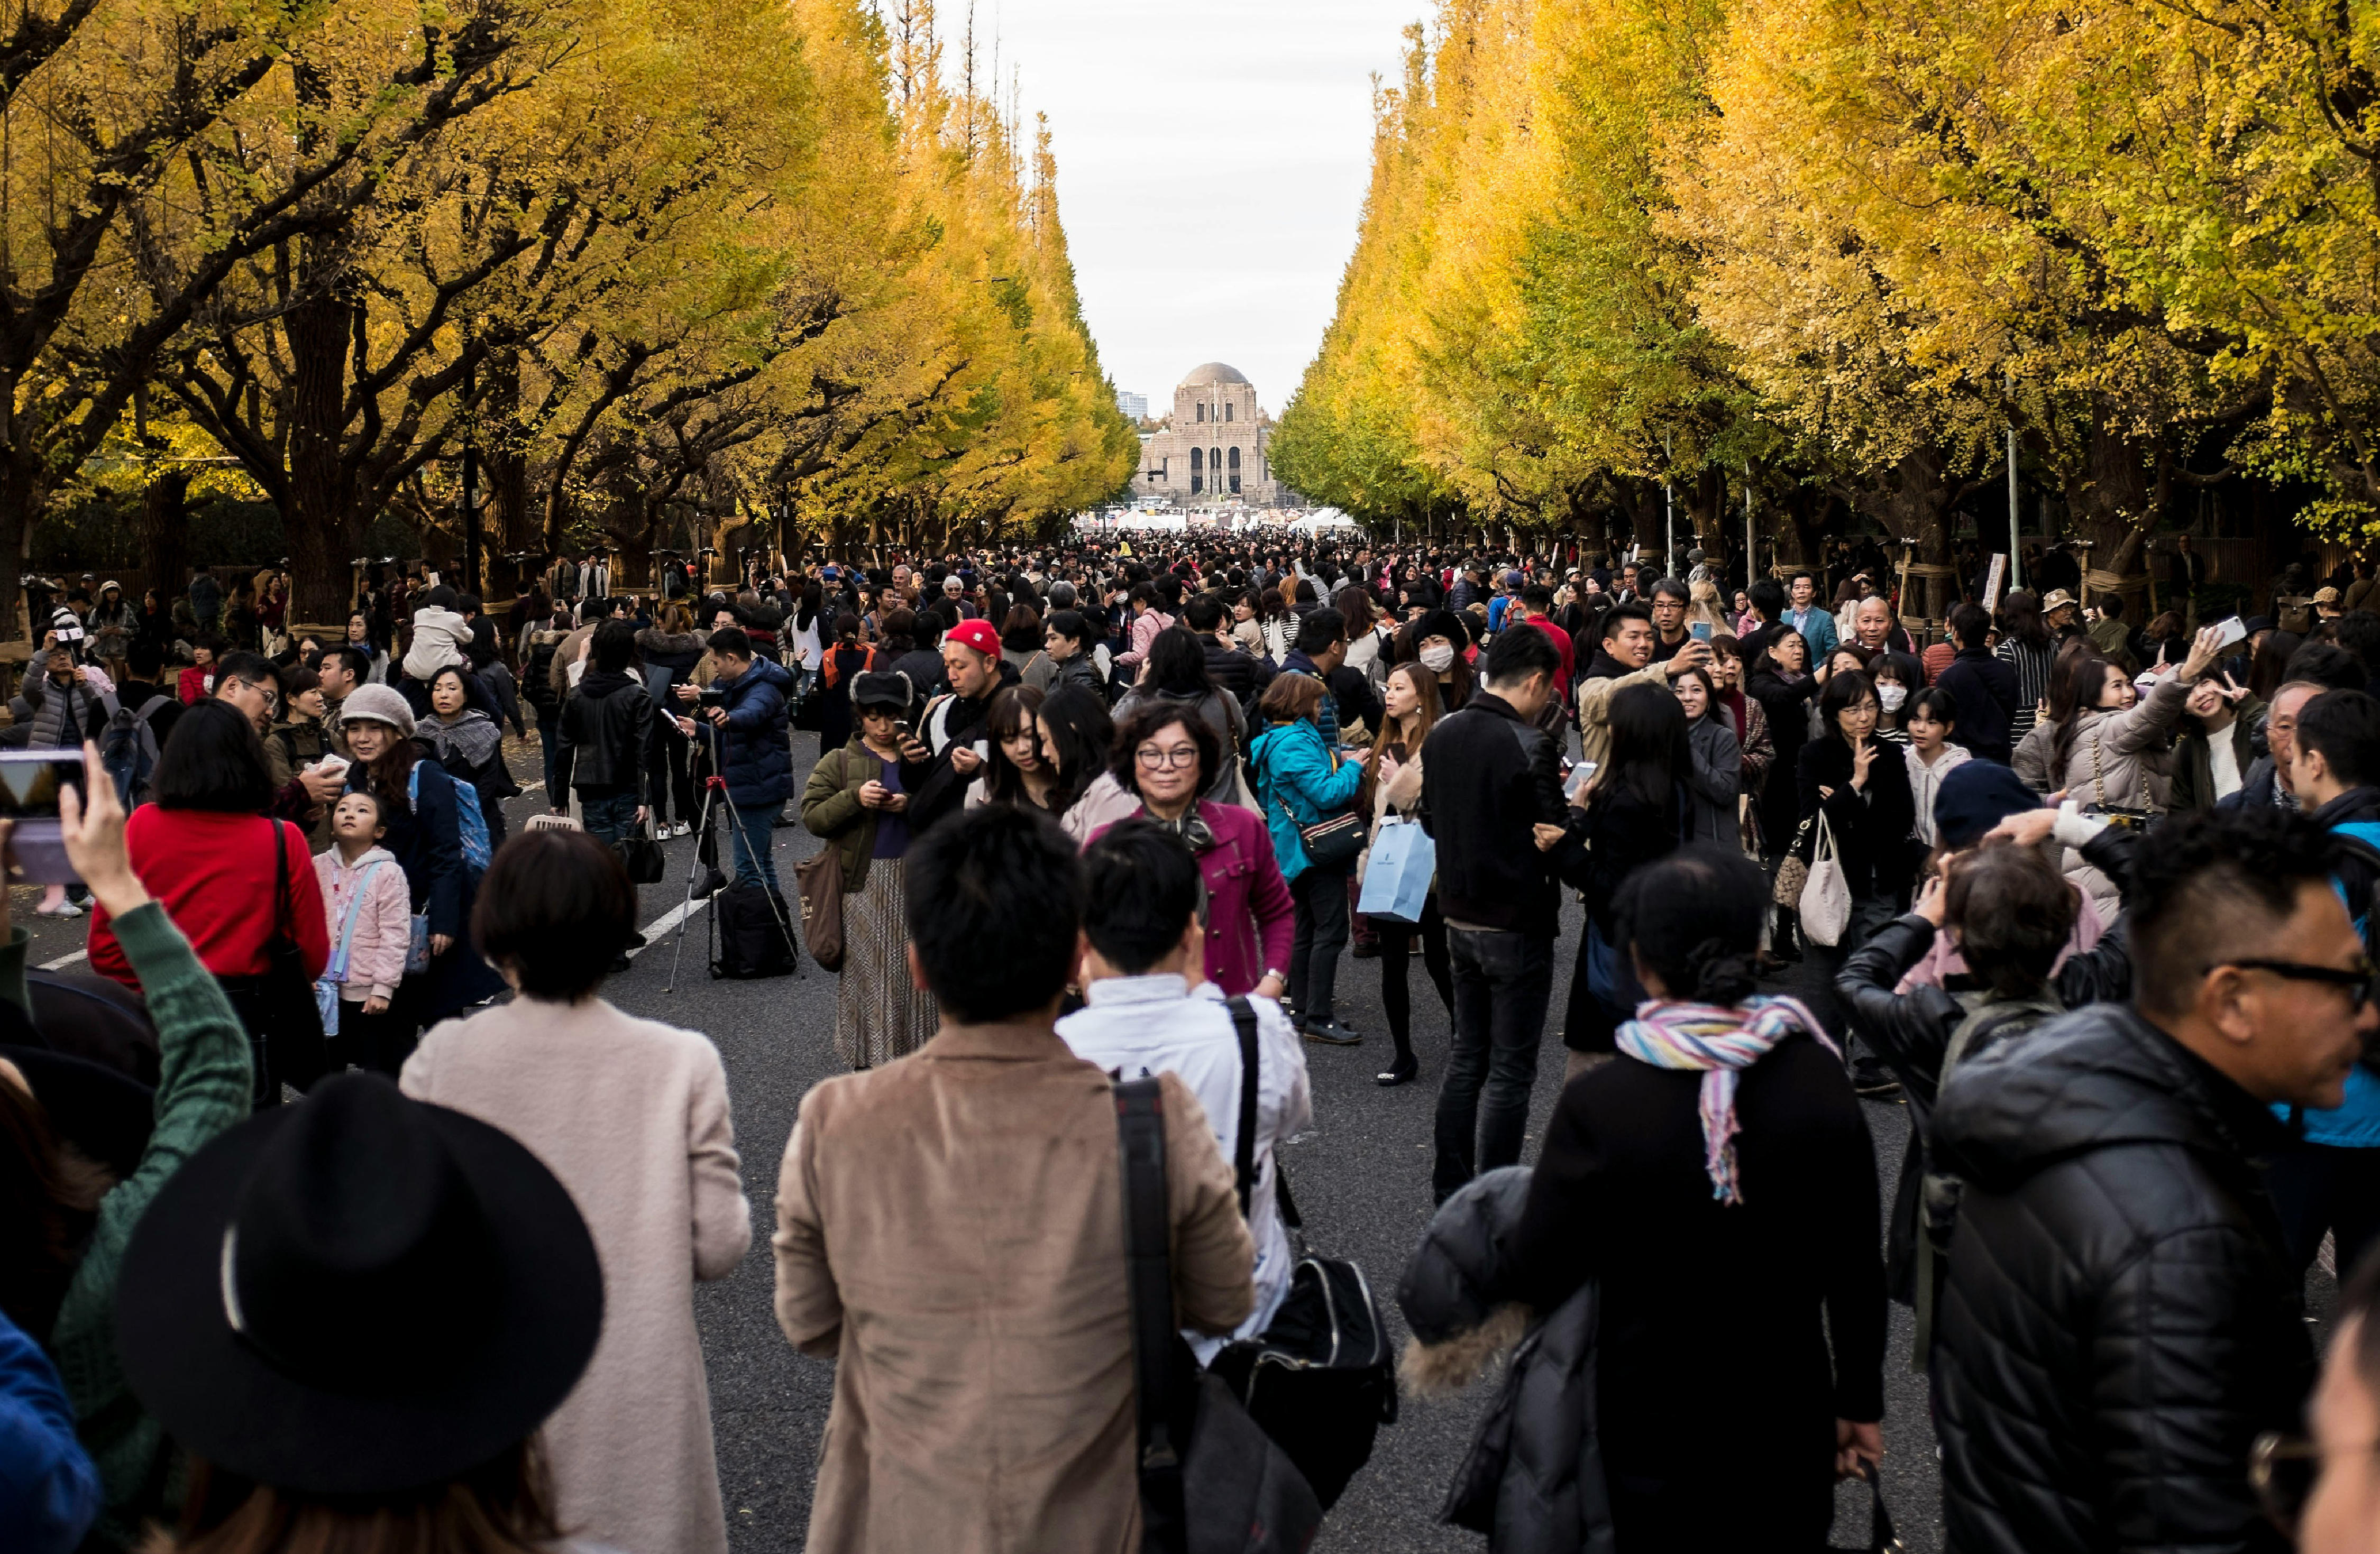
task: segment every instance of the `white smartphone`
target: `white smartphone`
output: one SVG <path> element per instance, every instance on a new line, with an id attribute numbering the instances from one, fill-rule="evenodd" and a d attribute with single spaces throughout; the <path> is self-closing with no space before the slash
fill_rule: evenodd
<path id="1" fill-rule="evenodd" d="M 2249 635 L 2244 621 L 2236 614 L 2221 623 L 2218 628 L 2220 632 L 2219 646 L 2228 647 L 2244 639 Z"/>
<path id="2" fill-rule="evenodd" d="M 344 758 L 332 754 L 327 754 L 316 761 L 309 764 L 304 770 L 334 776 L 343 775 L 351 763 Z"/>
<path id="3" fill-rule="evenodd" d="M 1575 801 L 1593 777 L 1597 768 L 1597 763 L 1590 761 L 1582 761 L 1575 766 L 1565 783 L 1563 792 L 1566 799 Z"/>

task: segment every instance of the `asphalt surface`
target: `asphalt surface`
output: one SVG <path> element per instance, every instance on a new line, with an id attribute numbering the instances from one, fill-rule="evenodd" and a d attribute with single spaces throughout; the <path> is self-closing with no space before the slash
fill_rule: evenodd
<path id="1" fill-rule="evenodd" d="M 696 1303 L 708 1368 L 718 1463 L 733 1549 L 741 1554 L 799 1548 L 807 1527 L 818 1450 L 832 1399 L 832 1366 L 795 1354 L 774 1325 L 769 1246 L 778 1166 L 802 1096 L 812 1084 L 845 1070 L 831 1050 L 835 979 L 805 962 L 801 977 L 756 982 L 714 981 L 708 974 L 707 912 L 698 907 L 684 920 L 684 936 L 662 932 L 604 990 L 625 1011 L 707 1033 L 723 1055 L 754 1230 L 753 1250 L 727 1279 L 698 1288 Z M 1306 1045 L 1316 1123 L 1281 1150 L 1314 1249 L 1354 1259 L 1368 1274 L 1402 1343 L 1402 1325 L 1389 1296 L 1430 1214 L 1431 1115 L 1451 1026 L 1418 964 L 1411 971 L 1420 1080 L 1384 1090 L 1372 1078 L 1392 1053 L 1378 1000 L 1378 962 L 1346 960 L 1338 979 L 1342 1016 L 1368 1038 L 1354 1049 Z M 1478 1536 L 1436 1524 L 1437 1512 L 1491 1387 L 1482 1383 L 1451 1402 L 1404 1401 L 1401 1422 L 1381 1431 L 1371 1462 L 1347 1488 L 1315 1546 L 1318 1554 L 1477 1550 Z M 1908 1371 L 1911 1314 L 1894 1305 L 1887 1355 L 1884 1488 L 1911 1554 L 1933 1554 L 1941 1548 L 1937 1467 L 1925 1378 Z M 1575 906 L 1568 907 L 1524 1160 L 1533 1159 L 1560 1083 L 1565 1055 L 1557 1037 L 1578 929 Z M 1863 1102 L 1876 1147 L 1883 1206 L 1892 1204 L 1908 1123 L 1899 1103 Z M 672 868 L 662 883 L 641 888 L 641 922 L 675 924 L 686 899 L 694 840 L 665 844 Z M 16 919 L 32 929 L 34 965 L 78 958 L 84 924 L 34 918 L 31 892 L 12 891 Z M 1848 1485 L 1840 1492 L 1836 1543 L 1867 1546 L 1865 1490 Z M 792 865 L 820 845 L 797 826 L 775 832 L 777 873 L 790 893 Z M 2310 1308 L 2325 1320 L 2336 1289 L 2319 1267 L 2309 1282 Z M 538 751 L 508 744 L 521 782 L 539 778 Z M 795 734 L 797 777 L 816 759 L 816 735 Z M 542 793 L 507 804 L 513 825 L 541 808 Z M 1713 1490 L 1725 1493 L 1725 1463 L 1711 1463 Z"/>

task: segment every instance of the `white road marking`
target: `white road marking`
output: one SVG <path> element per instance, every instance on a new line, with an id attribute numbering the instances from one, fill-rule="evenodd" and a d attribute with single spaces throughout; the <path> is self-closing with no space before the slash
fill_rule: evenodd
<path id="1" fill-rule="evenodd" d="M 87 960 L 87 951 L 79 950 L 70 954 L 40 965 L 39 969 L 49 971 L 62 970 Z"/>

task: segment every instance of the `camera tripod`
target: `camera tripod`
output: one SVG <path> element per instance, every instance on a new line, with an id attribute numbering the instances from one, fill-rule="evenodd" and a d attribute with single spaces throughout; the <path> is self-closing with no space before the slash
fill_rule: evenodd
<path id="1" fill-rule="evenodd" d="M 671 973 L 663 992 L 672 994 L 681 965 L 686 924 L 698 896 L 698 886 L 706 867 L 702 859 L 699 839 L 710 835 L 716 807 L 723 811 L 729 832 L 724 856 L 732 863 L 735 847 L 747 844 L 738 809 L 724 780 L 721 748 L 724 733 L 714 724 L 704 724 L 710 735 L 711 771 L 704 778 L 702 801 L 696 831 L 698 845 L 689 868 L 686 892 L 675 928 Z M 784 911 L 781 890 L 770 893 L 771 915 L 793 957 L 795 976 L 802 976 L 798 946 Z M 714 836 L 714 856 L 722 851 Z M 707 945 L 712 925 L 706 925 Z M 703 899 L 715 899 L 717 892 Z"/>

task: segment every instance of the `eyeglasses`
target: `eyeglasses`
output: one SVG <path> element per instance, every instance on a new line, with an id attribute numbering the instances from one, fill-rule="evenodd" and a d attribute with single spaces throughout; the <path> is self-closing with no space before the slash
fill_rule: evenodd
<path id="1" fill-rule="evenodd" d="M 277 690 L 235 675 L 237 683 L 262 696 L 267 711 L 278 710 L 281 698 Z"/>
<path id="2" fill-rule="evenodd" d="M 2259 970 L 2288 979 L 2325 983 L 2350 989 L 2356 1007 L 2380 1002 L 2380 968 L 2367 956 L 2360 956 L 2353 967 L 2338 967 L 2273 959 L 2252 958 L 2213 963 L 2202 968 L 2202 975 L 2226 965 L 2246 970 Z"/>
<path id="3" fill-rule="evenodd" d="M 1198 761 L 1198 751 L 1194 745 L 1161 750 L 1152 747 L 1143 747 L 1135 751 L 1137 763 L 1142 769 L 1152 771 L 1170 768 L 1195 767 Z"/>
<path id="4" fill-rule="evenodd" d="M 2253 1441 L 2248 1461 L 2248 1479 L 2265 1516 L 2285 1534 L 2294 1536 L 2326 1455 L 2321 1445 L 2303 1438 L 2265 1431 Z M 2343 1450 L 2345 1455 L 2380 1454 L 2380 1441 L 2360 1448 Z"/>

